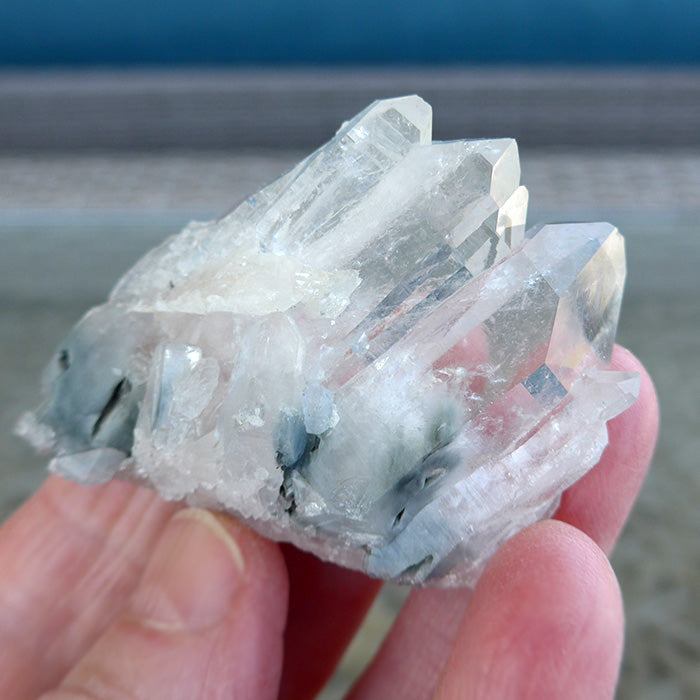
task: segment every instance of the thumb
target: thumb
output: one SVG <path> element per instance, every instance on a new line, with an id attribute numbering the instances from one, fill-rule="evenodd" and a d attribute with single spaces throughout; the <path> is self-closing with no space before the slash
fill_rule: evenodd
<path id="1" fill-rule="evenodd" d="M 122 700 L 140 698 L 175 700 L 197 698 L 276 698 L 282 659 L 282 642 L 287 602 L 287 576 L 279 548 L 230 518 L 194 508 L 179 511 L 169 522 L 129 603 L 118 615 L 110 627 L 64 679 L 59 688 L 42 697 L 46 700 Z"/>

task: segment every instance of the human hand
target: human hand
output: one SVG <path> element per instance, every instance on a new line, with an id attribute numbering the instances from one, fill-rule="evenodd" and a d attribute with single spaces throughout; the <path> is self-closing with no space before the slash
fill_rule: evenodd
<path id="1" fill-rule="evenodd" d="M 226 698 L 299 700 L 313 697 L 330 674 L 379 589 L 381 583 L 321 561 L 290 546 L 278 546 L 227 517 L 163 502 L 152 492 L 119 482 L 89 489 L 52 477 L 0 530 L 0 697 L 4 700 L 180 700 Z M 651 381 L 631 353 L 616 347 L 612 368 L 642 372 L 640 401 L 609 424 L 610 442 L 599 465 L 565 493 L 555 520 L 540 522 L 510 539 L 492 559 L 475 590 L 413 590 L 376 657 L 350 693 L 351 700 L 398 698 L 403 700 L 533 698 L 612 698 L 622 651 L 623 614 L 618 585 L 606 557 L 622 528 L 650 461 L 657 434 L 658 409 Z"/>

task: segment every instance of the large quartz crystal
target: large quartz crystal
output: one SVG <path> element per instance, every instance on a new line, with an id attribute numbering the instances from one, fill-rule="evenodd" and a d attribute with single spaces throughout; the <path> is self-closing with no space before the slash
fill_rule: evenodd
<path id="1" fill-rule="evenodd" d="M 509 139 L 431 143 L 431 107 L 416 96 L 375 102 L 340 129 L 332 140 L 218 221 L 192 224 L 141 259 L 118 283 L 107 302 L 86 314 L 61 345 L 46 372 L 44 405 L 22 418 L 17 429 L 39 449 L 54 453 L 50 469 L 89 486 L 119 477 L 150 485 L 166 498 L 230 511 L 269 537 L 290 541 L 331 561 L 399 582 L 470 585 L 501 542 L 528 524 L 552 514 L 563 491 L 596 464 L 607 441 L 606 422 L 635 401 L 637 376 L 608 371 L 625 275 L 623 238 L 607 223 L 543 225 L 525 232 L 527 192 L 521 185 L 517 143 Z"/>

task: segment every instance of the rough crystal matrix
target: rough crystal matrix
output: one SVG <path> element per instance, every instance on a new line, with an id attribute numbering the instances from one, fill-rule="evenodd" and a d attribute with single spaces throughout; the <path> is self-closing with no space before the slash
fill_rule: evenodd
<path id="1" fill-rule="evenodd" d="M 119 281 L 106 304 L 91 310 L 66 337 L 46 371 L 44 405 L 21 419 L 18 430 L 38 448 L 54 454 L 51 470 L 89 485 L 119 477 L 151 485 L 165 497 L 230 511 L 270 537 L 292 542 L 327 559 L 380 577 L 410 583 L 470 585 L 501 542 L 523 527 L 554 512 L 561 492 L 596 464 L 607 441 L 606 422 L 635 401 L 637 376 L 608 371 L 625 275 L 623 238 L 607 223 L 547 225 L 525 231 L 527 191 L 521 186 L 517 144 L 509 139 L 431 143 L 431 108 L 417 96 L 377 101 L 341 128 L 332 140 L 218 221 L 193 224 L 149 253 Z"/>

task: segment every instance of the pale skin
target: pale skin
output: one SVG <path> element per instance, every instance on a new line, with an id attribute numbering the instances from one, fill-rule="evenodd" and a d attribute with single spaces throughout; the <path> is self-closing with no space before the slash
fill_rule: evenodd
<path id="1" fill-rule="evenodd" d="M 313 698 L 331 673 L 379 589 L 378 582 L 318 560 L 291 547 L 269 542 L 229 517 L 162 502 L 153 492 L 118 482 L 88 489 L 52 476 L 0 529 L 0 698 L 8 700 L 152 700 Z M 612 367 L 643 373 L 639 402 L 609 424 L 610 443 L 597 467 L 565 493 L 556 518 L 531 526 L 501 547 L 474 590 L 414 590 L 378 653 L 349 694 L 349 699 L 456 700 L 521 698 L 586 700 L 613 698 L 623 646 L 623 611 L 619 587 L 607 558 L 628 515 L 651 459 L 659 423 L 654 387 L 638 361 L 627 351 L 616 347 Z"/>

